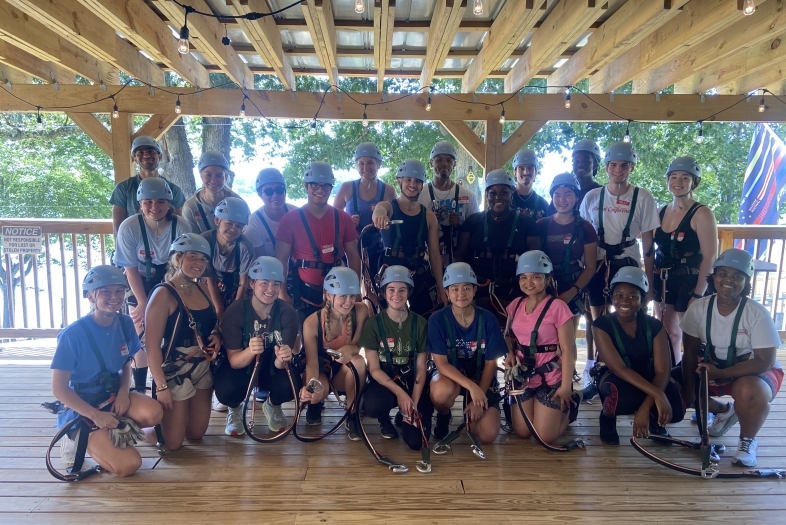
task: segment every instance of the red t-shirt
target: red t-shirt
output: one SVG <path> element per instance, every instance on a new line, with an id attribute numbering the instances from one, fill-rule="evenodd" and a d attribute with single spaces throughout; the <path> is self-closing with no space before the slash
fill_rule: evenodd
<path id="1" fill-rule="evenodd" d="M 346 243 L 358 240 L 358 235 L 350 216 L 342 210 L 338 210 L 327 204 L 327 212 L 320 218 L 315 217 L 304 205 L 302 209 L 313 238 L 320 253 L 322 263 L 332 263 L 344 256 Z M 276 236 L 276 240 L 292 246 L 290 258 L 295 259 L 314 260 L 314 252 L 300 216 L 299 210 L 294 210 L 285 214 L 280 222 Z M 309 268 L 299 268 L 299 276 L 304 282 L 318 286 L 322 286 L 324 278 L 320 270 Z M 335 240 L 334 211 L 338 213 L 339 219 L 339 225 L 338 246 L 334 246 Z"/>

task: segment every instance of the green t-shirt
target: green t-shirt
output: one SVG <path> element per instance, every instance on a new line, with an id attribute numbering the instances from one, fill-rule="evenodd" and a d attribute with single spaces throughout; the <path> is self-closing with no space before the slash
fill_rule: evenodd
<path id="1" fill-rule="evenodd" d="M 413 319 L 417 319 L 415 353 L 427 352 L 427 320 L 411 311 L 400 329 L 398 323 L 391 320 L 386 311 L 382 312 L 370 318 L 365 322 L 359 342 L 360 346 L 368 351 L 376 351 L 379 355 L 379 360 L 382 364 L 387 362 L 387 354 L 384 350 L 383 339 L 378 327 L 377 318 L 381 319 L 390 350 L 391 359 L 394 365 L 407 365 L 410 361 L 412 350 L 412 325 Z"/>

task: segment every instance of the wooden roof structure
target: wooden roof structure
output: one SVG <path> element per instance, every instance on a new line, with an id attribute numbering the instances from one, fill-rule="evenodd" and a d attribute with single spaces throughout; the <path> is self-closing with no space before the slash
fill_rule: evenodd
<path id="1" fill-rule="evenodd" d="M 153 115 L 138 133 L 159 137 L 177 120 L 176 97 L 183 115 L 237 116 L 245 95 L 251 100 L 246 115 L 279 118 L 360 119 L 365 112 L 370 120 L 439 120 L 487 171 L 501 166 L 549 120 L 735 121 L 786 121 L 786 105 L 771 95 L 786 95 L 786 46 L 779 48 L 786 33 L 785 0 L 301 0 L 70 0 L 0 0 L 0 111 L 64 111 L 114 160 L 118 181 L 131 175 L 128 153 L 133 114 Z M 296 91 L 296 75 L 323 75 L 334 85 L 344 76 L 376 78 L 377 94 L 308 93 Z M 385 78 L 418 78 L 423 92 L 405 98 L 384 92 Z M 431 94 L 432 104 L 427 108 L 430 82 L 437 78 L 461 78 L 461 95 Z M 242 89 L 231 95 L 219 90 L 210 91 L 209 72 L 222 72 Z M 255 74 L 276 75 L 286 91 L 254 91 Z M 188 14 L 189 53 L 178 53 L 179 32 L 186 19 L 184 6 L 216 17 Z M 161 92 L 167 70 L 177 74 L 193 87 Z M 504 78 L 504 94 L 475 93 L 486 78 Z M 505 139 L 499 121 L 502 110 L 508 120 L 522 122 L 518 130 Z M 565 89 L 588 78 L 588 89 L 573 93 L 571 108 L 565 108 Z M 487 120 L 485 143 L 465 124 L 466 120 Z M 547 94 L 522 91 L 533 78 L 546 78 Z M 109 130 L 92 115 L 120 109 Z M 746 93 L 765 88 L 770 94 L 739 105 Z M 292 5 L 279 13 L 253 20 L 232 18 L 252 13 L 277 11 Z M 120 72 L 140 81 L 147 87 L 123 87 Z M 632 94 L 613 94 L 630 82 Z M 759 99 L 766 98 L 764 114 L 757 111 Z M 743 13 L 750 3 L 756 7 L 751 17 Z M 474 14 L 477 3 L 482 4 L 482 15 Z M 672 86 L 674 94 L 659 95 Z"/>

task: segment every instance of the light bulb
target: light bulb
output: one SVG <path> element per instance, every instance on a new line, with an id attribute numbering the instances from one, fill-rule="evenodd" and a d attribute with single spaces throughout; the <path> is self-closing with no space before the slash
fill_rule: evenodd
<path id="1" fill-rule="evenodd" d="M 565 94 L 565 108 L 568 109 L 571 107 L 570 93 L 569 92 Z"/>
<path id="2" fill-rule="evenodd" d="M 765 102 L 764 98 L 762 97 L 759 104 L 758 111 L 758 112 L 763 113 L 765 110 L 766 109 Z"/>
<path id="3" fill-rule="evenodd" d="M 626 129 L 626 132 L 624 137 L 623 140 L 626 143 L 630 143 L 631 139 L 630 135 L 629 130 Z"/>
<path id="4" fill-rule="evenodd" d="M 483 0 L 475 0 L 473 10 L 473 14 L 476 16 L 482 16 L 484 12 L 483 4 Z"/>
<path id="5" fill-rule="evenodd" d="M 364 111 L 363 115 L 362 124 L 364 128 L 368 128 L 369 124 L 367 116 L 367 115 Z"/>
<path id="6" fill-rule="evenodd" d="M 37 108 L 37 113 L 36 120 L 38 125 L 41 125 L 42 123 L 42 118 L 40 112 L 41 107 Z"/>
<path id="7" fill-rule="evenodd" d="M 703 128 L 700 127 L 696 138 L 696 142 L 699 144 L 703 143 L 704 138 L 703 135 Z"/>
<path id="8" fill-rule="evenodd" d="M 178 45 L 178 53 L 185 55 L 190 52 L 189 37 L 189 30 L 186 24 L 180 29 L 180 37 Z"/>
<path id="9" fill-rule="evenodd" d="M 242 103 L 241 106 L 239 114 L 240 117 L 245 117 L 246 115 L 246 108 L 244 103 Z"/>
<path id="10" fill-rule="evenodd" d="M 356 0 L 355 3 L 355 12 L 359 14 L 363 13 L 365 10 L 365 4 L 364 0 Z"/>
<path id="11" fill-rule="evenodd" d="M 661 99 L 661 93 L 659 90 L 657 93 L 656 91 L 655 98 L 656 102 L 659 102 Z"/>
<path id="12" fill-rule="evenodd" d="M 754 0 L 745 0 L 743 4 L 743 10 L 742 10 L 744 15 L 747 16 L 753 15 L 755 12 L 756 8 Z"/>
<path id="13" fill-rule="evenodd" d="M 119 113 L 118 106 L 115 104 L 113 107 L 112 117 L 116 119 L 119 118 Z"/>
<path id="14" fill-rule="evenodd" d="M 427 99 L 427 103 L 426 108 L 425 106 L 426 111 L 431 111 L 432 107 L 431 100 L 431 96 L 429 95 Z"/>
<path id="15" fill-rule="evenodd" d="M 316 119 L 312 122 L 311 127 L 310 134 L 312 135 L 316 135 L 317 130 L 316 128 L 317 124 L 316 123 Z"/>
<path id="16" fill-rule="evenodd" d="M 503 109 L 501 113 L 500 118 L 499 120 L 500 124 L 504 124 L 506 119 L 505 118 L 505 110 Z"/>
<path id="17" fill-rule="evenodd" d="M 181 103 L 179 98 L 178 98 L 175 105 L 175 113 L 177 114 L 181 114 Z"/>

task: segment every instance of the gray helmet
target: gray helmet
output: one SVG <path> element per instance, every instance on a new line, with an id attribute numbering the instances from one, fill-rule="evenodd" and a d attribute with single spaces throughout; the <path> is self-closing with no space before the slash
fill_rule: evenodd
<path id="1" fill-rule="evenodd" d="M 569 188 L 575 192 L 578 197 L 580 191 L 579 186 L 576 181 L 574 175 L 571 173 L 562 173 L 555 176 L 551 183 L 549 192 L 552 197 L 556 189 L 561 187 L 565 187 Z"/>
<path id="2" fill-rule="evenodd" d="M 192 251 L 205 254 L 209 258 L 211 258 L 211 248 L 206 238 L 196 233 L 184 233 L 177 237 L 172 243 L 170 247 L 170 254 L 174 252 L 183 252 Z"/>
<path id="3" fill-rule="evenodd" d="M 304 175 L 304 182 L 308 183 L 312 182 L 322 184 L 335 184 L 335 180 L 332 168 L 328 163 L 320 161 L 311 162 Z"/>
<path id="4" fill-rule="evenodd" d="M 542 250 L 531 250 L 520 255 L 518 259 L 516 273 L 517 276 L 525 273 L 532 273 L 551 274 L 553 271 L 553 264 L 547 255 Z"/>
<path id="5" fill-rule="evenodd" d="M 168 183 L 163 179 L 159 177 L 148 177 L 141 180 L 137 189 L 137 202 L 147 199 L 165 199 L 171 201 L 173 200 L 173 193 Z"/>
<path id="6" fill-rule="evenodd" d="M 248 270 L 248 275 L 251 280 L 267 280 L 280 282 L 284 282 L 283 271 L 283 265 L 277 258 L 269 256 L 260 256 L 252 263 Z"/>
<path id="7" fill-rule="evenodd" d="M 688 156 L 682 156 L 674 159 L 670 164 L 666 172 L 666 177 L 668 177 L 671 172 L 678 171 L 684 171 L 700 179 L 701 175 L 699 164 L 695 158 Z"/>
<path id="8" fill-rule="evenodd" d="M 247 225 L 250 212 L 248 205 L 243 199 L 236 197 L 228 197 L 217 204 L 214 213 L 215 217 L 219 219 L 228 220 L 246 225 Z"/>
<path id="9" fill-rule="evenodd" d="M 485 185 L 484 189 L 487 190 L 492 186 L 502 184 L 516 189 L 517 183 L 505 169 L 495 169 L 488 173 L 485 178 Z"/>
<path id="10" fill-rule="evenodd" d="M 601 158 L 601 153 L 600 149 L 596 143 L 590 139 L 582 139 L 575 143 L 572 149 L 572 154 L 581 151 L 585 151 L 591 154 L 595 157 L 597 163 L 600 164 Z"/>
<path id="11" fill-rule="evenodd" d="M 516 167 L 522 165 L 532 165 L 538 167 L 539 165 L 537 157 L 535 151 L 531 149 L 522 149 L 514 155 L 513 164 L 514 171 Z"/>
<path id="12" fill-rule="evenodd" d="M 371 142 L 363 142 L 357 146 L 354 156 L 354 160 L 356 163 L 358 159 L 362 157 L 371 157 L 375 159 L 380 163 L 382 163 L 382 155 L 380 150 L 375 143 Z"/>
<path id="13" fill-rule="evenodd" d="M 265 184 L 276 183 L 286 186 L 286 182 L 283 176 L 279 170 L 272 167 L 261 169 L 256 178 L 255 188 L 258 192 Z"/>
<path id="14" fill-rule="evenodd" d="M 143 147 L 150 147 L 156 150 L 160 154 L 162 153 L 162 149 L 160 145 L 153 137 L 147 136 L 138 136 L 133 140 L 131 148 L 131 154 L 133 155 L 136 149 Z"/>
<path id="15" fill-rule="evenodd" d="M 91 268 L 85 276 L 82 285 L 83 297 L 87 297 L 88 292 L 107 286 L 114 285 L 119 285 L 128 289 L 129 287 L 126 277 L 122 269 L 111 265 L 101 265 Z"/>
<path id="16" fill-rule="evenodd" d="M 408 284 L 412 289 L 414 286 L 414 282 L 410 274 L 410 272 L 405 266 L 397 265 L 393 265 L 387 267 L 384 271 L 380 284 L 380 288 L 384 289 L 386 285 L 395 282 L 402 282 Z"/>
<path id="17" fill-rule="evenodd" d="M 448 265 L 444 272 L 443 279 L 443 287 L 446 288 L 455 284 L 467 283 L 477 285 L 478 283 L 476 274 L 469 264 L 462 262 L 459 262 Z"/>
<path id="18" fill-rule="evenodd" d="M 752 255 L 747 251 L 735 248 L 731 248 L 724 251 L 716 260 L 713 265 L 713 270 L 714 270 L 722 266 L 733 268 L 745 273 L 749 278 L 753 276 L 754 270 Z"/>
<path id="19" fill-rule="evenodd" d="M 649 283 L 645 272 L 640 268 L 632 266 L 627 266 L 621 268 L 612 279 L 610 283 L 610 287 L 612 291 L 616 284 L 623 283 L 627 283 L 635 286 L 641 290 L 643 295 L 646 295 L 649 290 Z"/>
<path id="20" fill-rule="evenodd" d="M 218 166 L 226 170 L 230 169 L 229 163 L 222 153 L 215 151 L 204 151 L 201 156 L 198 163 L 198 171 L 201 172 L 206 166 Z"/>
<path id="21" fill-rule="evenodd" d="M 435 144 L 432 149 L 430 155 L 430 160 L 433 160 L 436 156 L 444 154 L 452 156 L 455 159 L 457 159 L 457 153 L 455 148 L 452 143 L 445 141 L 440 141 Z"/>
<path id="22" fill-rule="evenodd" d="M 608 149 L 603 163 L 607 164 L 612 161 L 626 161 L 635 164 L 638 160 L 638 156 L 634 149 L 633 144 L 629 142 L 620 141 L 611 145 Z"/>
<path id="23" fill-rule="evenodd" d="M 396 174 L 396 178 L 412 178 L 426 183 L 426 168 L 424 163 L 415 159 L 406 159 L 399 167 Z"/>
<path id="24" fill-rule="evenodd" d="M 360 285 L 358 276 L 352 268 L 344 267 L 334 267 L 329 271 L 324 280 L 323 289 L 328 293 L 335 295 L 351 295 L 360 293 Z"/>

